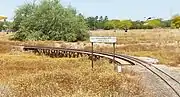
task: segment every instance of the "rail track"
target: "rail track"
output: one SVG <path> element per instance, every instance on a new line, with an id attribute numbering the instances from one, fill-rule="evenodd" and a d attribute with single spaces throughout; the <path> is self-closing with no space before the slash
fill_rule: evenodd
<path id="1" fill-rule="evenodd" d="M 151 64 L 139 59 L 132 56 L 131 56 L 120 54 L 117 55 L 117 53 L 115 56 L 111 53 L 93 52 L 93 57 L 91 51 L 84 50 L 72 49 L 63 48 L 51 47 L 47 47 L 29 46 L 24 46 L 23 49 L 25 51 L 29 51 L 29 50 L 34 52 L 35 53 L 47 55 L 53 57 L 77 57 L 81 56 L 81 57 L 85 55 L 85 56 L 89 56 L 89 59 L 97 61 L 95 60 L 97 60 L 101 58 L 106 58 L 110 60 L 110 62 L 113 62 L 113 57 L 115 57 L 115 63 L 121 64 L 120 60 L 123 60 L 128 62 L 133 65 L 139 65 L 145 68 L 157 76 L 168 85 L 171 89 L 176 95 L 178 97 L 180 97 L 180 81 L 177 80 L 173 77 L 162 70 L 158 68 L 152 64 Z"/>

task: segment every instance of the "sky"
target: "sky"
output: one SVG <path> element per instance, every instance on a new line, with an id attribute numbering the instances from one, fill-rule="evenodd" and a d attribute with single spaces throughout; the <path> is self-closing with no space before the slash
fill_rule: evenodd
<path id="1" fill-rule="evenodd" d="M 149 17 L 151 16 L 157 18 L 169 19 L 172 15 L 180 13 L 180 0 L 61 0 L 62 4 L 62 5 L 66 6 L 70 4 L 72 6 L 77 9 L 77 11 L 81 13 L 87 17 L 90 16 L 107 16 L 111 19 L 127 19 L 138 20 L 142 20 L 146 19 L 143 17 Z M 15 9 L 19 6 L 28 1 L 31 1 L 29 0 L 1 0 L 0 7 L 0 15 L 8 16 L 8 19 L 11 20 L 13 19 Z"/>

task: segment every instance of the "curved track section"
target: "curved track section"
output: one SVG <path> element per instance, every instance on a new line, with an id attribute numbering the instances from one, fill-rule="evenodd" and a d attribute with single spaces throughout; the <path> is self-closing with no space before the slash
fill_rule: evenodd
<path id="1" fill-rule="evenodd" d="M 77 57 L 82 56 L 84 55 L 89 56 L 90 59 L 97 60 L 101 58 L 106 58 L 110 60 L 111 63 L 113 60 L 114 55 L 109 53 L 95 52 L 93 52 L 93 58 L 91 51 L 82 50 L 74 49 L 61 48 L 53 47 L 46 47 L 28 46 L 24 46 L 24 48 L 22 48 L 26 51 L 30 51 L 28 50 L 35 52 L 33 53 L 44 54 L 53 57 Z M 128 62 L 133 65 L 138 65 L 142 66 L 157 76 L 166 83 L 177 96 L 178 97 L 180 97 L 180 81 L 177 80 L 170 75 L 158 68 L 152 64 L 146 62 L 137 58 L 130 56 L 121 54 L 119 55 L 115 55 L 115 59 L 116 63 L 117 63 L 121 64 L 120 60 L 124 60 L 124 61 Z"/>
<path id="2" fill-rule="evenodd" d="M 84 56 L 89 56 L 90 60 L 92 56 L 92 52 L 90 51 L 83 50 L 73 49 L 62 48 L 52 47 L 44 47 L 28 46 L 24 46 L 23 50 L 26 51 L 33 51 L 34 53 L 43 54 L 53 57 L 79 57 L 79 55 L 81 56 L 86 55 Z M 100 58 L 106 58 L 110 60 L 112 63 L 114 55 L 113 54 L 103 53 L 97 52 L 93 52 L 93 59 L 96 60 Z M 116 63 L 122 64 L 121 63 L 119 60 L 120 59 L 130 63 L 130 64 L 134 65 L 137 63 L 127 58 L 123 57 L 118 56 L 120 57 L 116 58 L 115 59 Z"/>
<path id="3" fill-rule="evenodd" d="M 140 64 L 140 65 L 144 67 L 157 76 L 167 84 L 174 92 L 177 96 L 178 97 L 180 97 L 180 81 L 177 80 L 170 75 L 165 72 L 162 70 L 158 68 L 152 64 L 146 62 L 137 58 L 131 57 L 133 56 L 124 55 L 120 54 L 122 55 L 118 55 L 120 56 L 128 58 L 135 61 Z"/>

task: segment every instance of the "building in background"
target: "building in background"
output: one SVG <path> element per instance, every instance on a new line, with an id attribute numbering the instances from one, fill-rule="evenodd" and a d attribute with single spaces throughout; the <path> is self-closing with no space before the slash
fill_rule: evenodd
<path id="1" fill-rule="evenodd" d="M 5 16 L 0 15 L 0 21 L 4 21 L 8 18 Z"/>

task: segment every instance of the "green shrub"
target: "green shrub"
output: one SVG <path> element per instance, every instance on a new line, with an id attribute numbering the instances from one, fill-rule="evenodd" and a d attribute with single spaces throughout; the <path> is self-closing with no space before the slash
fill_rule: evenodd
<path id="1" fill-rule="evenodd" d="M 74 41 L 82 41 L 87 39 L 89 35 L 88 36 L 87 30 L 88 28 L 84 19 L 85 18 L 77 14 L 77 12 L 71 7 L 70 6 L 66 8 L 61 5 L 59 0 L 41 0 L 40 3 L 28 3 L 21 6 L 16 11 L 16 13 L 14 19 L 14 27 L 13 27 L 16 31 L 16 33 L 14 37 L 14 39 L 19 40 L 55 40 Z"/>

